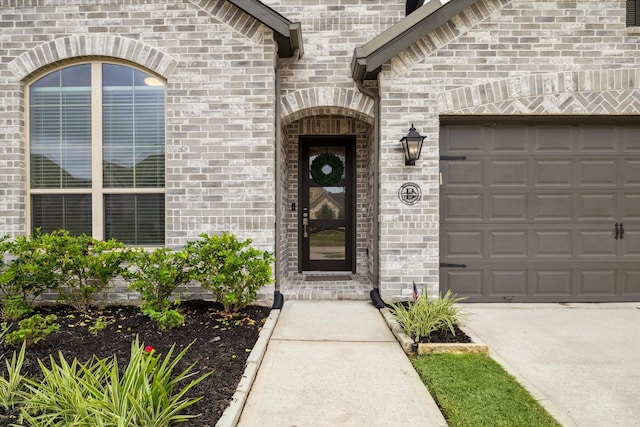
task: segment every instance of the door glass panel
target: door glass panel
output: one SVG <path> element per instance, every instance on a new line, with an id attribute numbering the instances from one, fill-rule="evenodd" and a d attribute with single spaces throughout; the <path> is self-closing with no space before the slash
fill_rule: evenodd
<path id="1" fill-rule="evenodd" d="M 346 191 L 346 187 L 309 187 L 310 219 L 326 220 L 341 219 L 345 219 L 345 206 L 344 206 Z"/>
<path id="2" fill-rule="evenodd" d="M 340 180 L 346 178 L 345 158 L 345 147 L 309 147 L 309 179 L 315 182 L 313 176 L 314 161 L 321 155 L 332 154 L 336 157 L 327 157 L 328 156 L 321 157 L 320 162 L 317 166 L 327 178 L 331 177 L 334 171 L 331 163 L 335 162 L 337 157 L 341 162 L 343 168 L 341 176 L 339 178 Z"/>
<path id="3" fill-rule="evenodd" d="M 318 225 L 310 227 L 309 240 L 310 252 L 310 260 L 345 260 L 345 235 L 346 231 L 345 227 L 341 227 L 321 226 Z"/>

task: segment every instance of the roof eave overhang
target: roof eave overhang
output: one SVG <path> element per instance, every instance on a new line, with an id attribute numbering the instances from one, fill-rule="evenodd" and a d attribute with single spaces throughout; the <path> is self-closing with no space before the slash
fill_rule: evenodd
<path id="1" fill-rule="evenodd" d="M 355 48 L 351 66 L 353 80 L 361 82 L 365 80 L 375 79 L 382 65 L 427 34 L 433 31 L 479 0 L 452 0 L 443 5 L 439 0 L 431 0 L 397 23 L 364 45 Z"/>
<path id="2" fill-rule="evenodd" d="M 227 0 L 232 4 L 273 30 L 275 40 L 278 46 L 278 56 L 281 58 L 290 58 L 297 52 L 298 58 L 302 57 L 303 51 L 302 31 L 300 23 L 293 23 L 276 11 L 258 0 Z"/>

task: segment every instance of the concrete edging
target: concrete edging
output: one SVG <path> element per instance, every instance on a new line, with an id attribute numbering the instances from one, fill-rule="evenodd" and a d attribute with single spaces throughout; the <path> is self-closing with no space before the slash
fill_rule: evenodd
<path id="1" fill-rule="evenodd" d="M 245 370 L 236 390 L 229 405 L 215 425 L 215 427 L 235 427 L 237 424 L 251 388 L 255 379 L 274 329 L 279 317 L 281 309 L 272 309 L 265 323 L 260 332 L 257 340 L 247 359 Z"/>
<path id="2" fill-rule="evenodd" d="M 409 336 L 405 334 L 403 329 L 399 323 L 394 319 L 388 308 L 382 308 L 379 310 L 391 331 L 398 341 L 407 355 L 442 353 L 453 353 L 457 354 L 470 353 L 476 353 L 489 355 L 489 350 L 487 345 L 480 342 L 479 338 L 471 331 L 463 327 L 459 328 L 472 339 L 472 343 L 422 343 L 416 344 Z"/>

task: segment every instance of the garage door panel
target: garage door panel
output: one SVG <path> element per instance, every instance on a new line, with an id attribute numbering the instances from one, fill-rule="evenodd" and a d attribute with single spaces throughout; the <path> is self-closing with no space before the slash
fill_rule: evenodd
<path id="1" fill-rule="evenodd" d="M 577 285 L 578 294 L 596 296 L 607 296 L 615 294 L 616 272 L 615 268 L 602 268 L 604 269 L 583 270 L 578 272 L 579 279 Z"/>
<path id="2" fill-rule="evenodd" d="M 596 187 L 609 187 L 613 188 L 617 186 L 618 179 L 617 178 L 617 163 L 615 159 L 596 159 L 592 160 L 582 159 L 578 159 L 576 167 L 576 183 L 578 187 L 587 187 L 591 188 Z"/>
<path id="3" fill-rule="evenodd" d="M 624 226 L 624 232 L 623 239 L 619 240 L 617 244 L 621 251 L 620 257 L 625 261 L 636 262 L 640 262 L 640 223 L 626 223 Z"/>
<path id="4" fill-rule="evenodd" d="M 567 222 L 572 221 L 572 211 L 573 213 L 572 202 L 573 198 L 571 193 L 532 193 L 532 221 L 537 222 L 548 222 L 552 221 L 557 222 Z"/>
<path id="5" fill-rule="evenodd" d="M 640 187 L 640 159 L 622 159 L 620 168 L 622 173 L 621 182 L 623 188 L 630 188 L 634 187 L 636 188 Z"/>
<path id="6" fill-rule="evenodd" d="M 576 255 L 577 259 L 606 259 L 615 260 L 617 257 L 617 253 L 618 247 L 615 240 L 612 237 L 612 232 L 608 230 L 577 230 Z"/>
<path id="7" fill-rule="evenodd" d="M 465 161 L 448 161 L 446 166 L 443 170 L 443 182 L 447 187 L 454 188 L 462 188 L 467 189 L 471 187 L 481 188 L 483 185 L 484 178 L 483 174 L 484 164 L 481 160 L 469 160 Z"/>
<path id="8" fill-rule="evenodd" d="M 510 269 L 508 268 L 502 269 L 496 267 L 489 272 L 490 279 L 488 283 L 490 287 L 490 295 L 521 296 L 526 295 L 528 286 L 527 285 L 528 272 L 526 268 L 520 269 Z"/>
<path id="9" fill-rule="evenodd" d="M 640 269 L 629 269 L 622 271 L 622 293 L 628 295 L 633 295 L 640 296 Z"/>
<path id="10" fill-rule="evenodd" d="M 477 222 L 483 220 L 483 194 L 446 194 L 442 202 L 444 214 L 447 222 Z"/>
<path id="11" fill-rule="evenodd" d="M 619 198 L 621 205 L 619 209 L 620 212 L 619 217 L 621 222 L 626 223 L 624 222 L 640 221 L 640 193 L 621 193 Z"/>
<path id="12" fill-rule="evenodd" d="M 514 230 L 510 231 L 496 230 L 491 230 L 488 232 L 489 246 L 489 251 L 488 256 L 492 259 L 502 259 L 506 258 L 513 259 L 518 259 L 527 258 L 528 254 L 528 234 L 526 230 Z"/>
<path id="13" fill-rule="evenodd" d="M 483 239 L 483 235 L 482 231 L 472 231 L 457 230 L 455 231 L 448 231 L 444 232 L 442 242 L 444 245 L 444 252 L 445 257 L 482 258 L 484 246 Z"/>
<path id="14" fill-rule="evenodd" d="M 522 132 L 522 128 L 519 126 L 503 126 L 499 127 L 492 127 L 491 132 L 487 135 L 488 141 L 484 144 L 490 148 L 490 152 L 496 154 L 526 154 L 529 150 L 529 146 L 526 133 Z"/>
<path id="15" fill-rule="evenodd" d="M 577 208 L 576 219 L 579 221 L 601 221 L 614 223 L 616 219 L 616 199 L 617 197 L 615 193 L 583 193 L 577 195 Z"/>
<path id="16" fill-rule="evenodd" d="M 536 269 L 533 274 L 534 274 L 533 286 L 535 295 L 547 295 L 567 296 L 571 295 L 573 276 L 571 269 Z"/>
<path id="17" fill-rule="evenodd" d="M 477 126 L 468 126 L 463 125 L 459 126 L 449 126 L 443 129 L 441 133 L 441 142 L 442 146 L 441 150 L 450 154 L 457 153 L 474 154 L 479 154 L 483 152 L 483 141 L 481 137 L 483 130 L 478 128 Z"/>
<path id="18" fill-rule="evenodd" d="M 640 144 L 637 142 L 640 141 L 640 126 L 634 126 L 628 125 L 623 127 L 618 128 L 618 139 L 620 142 L 621 149 L 621 153 L 640 153 Z"/>
<path id="19" fill-rule="evenodd" d="M 446 289 L 450 289 L 454 293 L 459 295 L 474 296 L 481 296 L 484 288 L 483 281 L 483 270 L 475 270 L 471 269 L 459 270 L 451 270 L 443 269 L 440 275 L 440 279 L 446 287 Z"/>
<path id="20" fill-rule="evenodd" d="M 565 154 L 574 151 L 573 134 L 573 130 L 571 127 L 554 125 L 548 125 L 546 126 L 541 126 L 529 129 L 529 133 L 532 135 L 534 151 L 537 154 Z"/>
<path id="21" fill-rule="evenodd" d="M 580 133 L 578 139 L 579 143 L 578 146 L 580 152 L 587 153 L 614 153 L 618 151 L 618 138 L 616 128 L 609 125 L 591 125 L 579 127 Z"/>
<path id="22" fill-rule="evenodd" d="M 534 187 L 542 187 L 546 188 L 551 187 L 570 188 L 573 183 L 573 161 L 570 159 L 560 159 L 556 160 L 548 159 L 538 159 L 533 161 L 533 175 L 532 179 Z"/>
<path id="23" fill-rule="evenodd" d="M 523 222 L 527 221 L 528 213 L 528 196 L 525 192 L 518 194 L 488 194 L 489 204 L 489 214 L 488 221 L 519 221 Z"/>
<path id="24" fill-rule="evenodd" d="M 570 259 L 573 257 L 572 248 L 572 233 L 567 230 L 536 230 L 533 232 L 534 236 L 533 242 L 534 240 L 533 258 L 537 260 L 556 260 L 559 258 Z"/>
<path id="25" fill-rule="evenodd" d="M 487 185 L 491 188 L 499 187 L 502 188 L 511 188 L 526 187 L 528 183 L 528 162 L 524 159 L 503 159 L 499 160 L 489 160 L 488 163 L 489 170 L 487 173 Z"/>

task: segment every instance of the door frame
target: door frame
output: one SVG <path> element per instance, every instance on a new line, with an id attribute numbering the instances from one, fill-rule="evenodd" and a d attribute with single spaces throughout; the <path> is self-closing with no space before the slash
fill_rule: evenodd
<path id="1" fill-rule="evenodd" d="M 351 271 L 354 275 L 356 271 L 356 194 L 357 187 L 356 176 L 356 135 L 299 135 L 298 142 L 298 225 L 298 272 L 311 271 Z M 308 186 L 305 179 L 309 172 L 309 167 L 307 159 L 308 147 L 313 146 L 337 146 L 345 148 L 346 193 L 345 202 L 345 261 L 338 266 L 335 261 L 311 261 L 305 258 L 303 227 L 303 214 L 305 197 L 308 197 Z M 316 265 L 324 264 L 322 268 L 305 268 L 312 262 Z"/>

